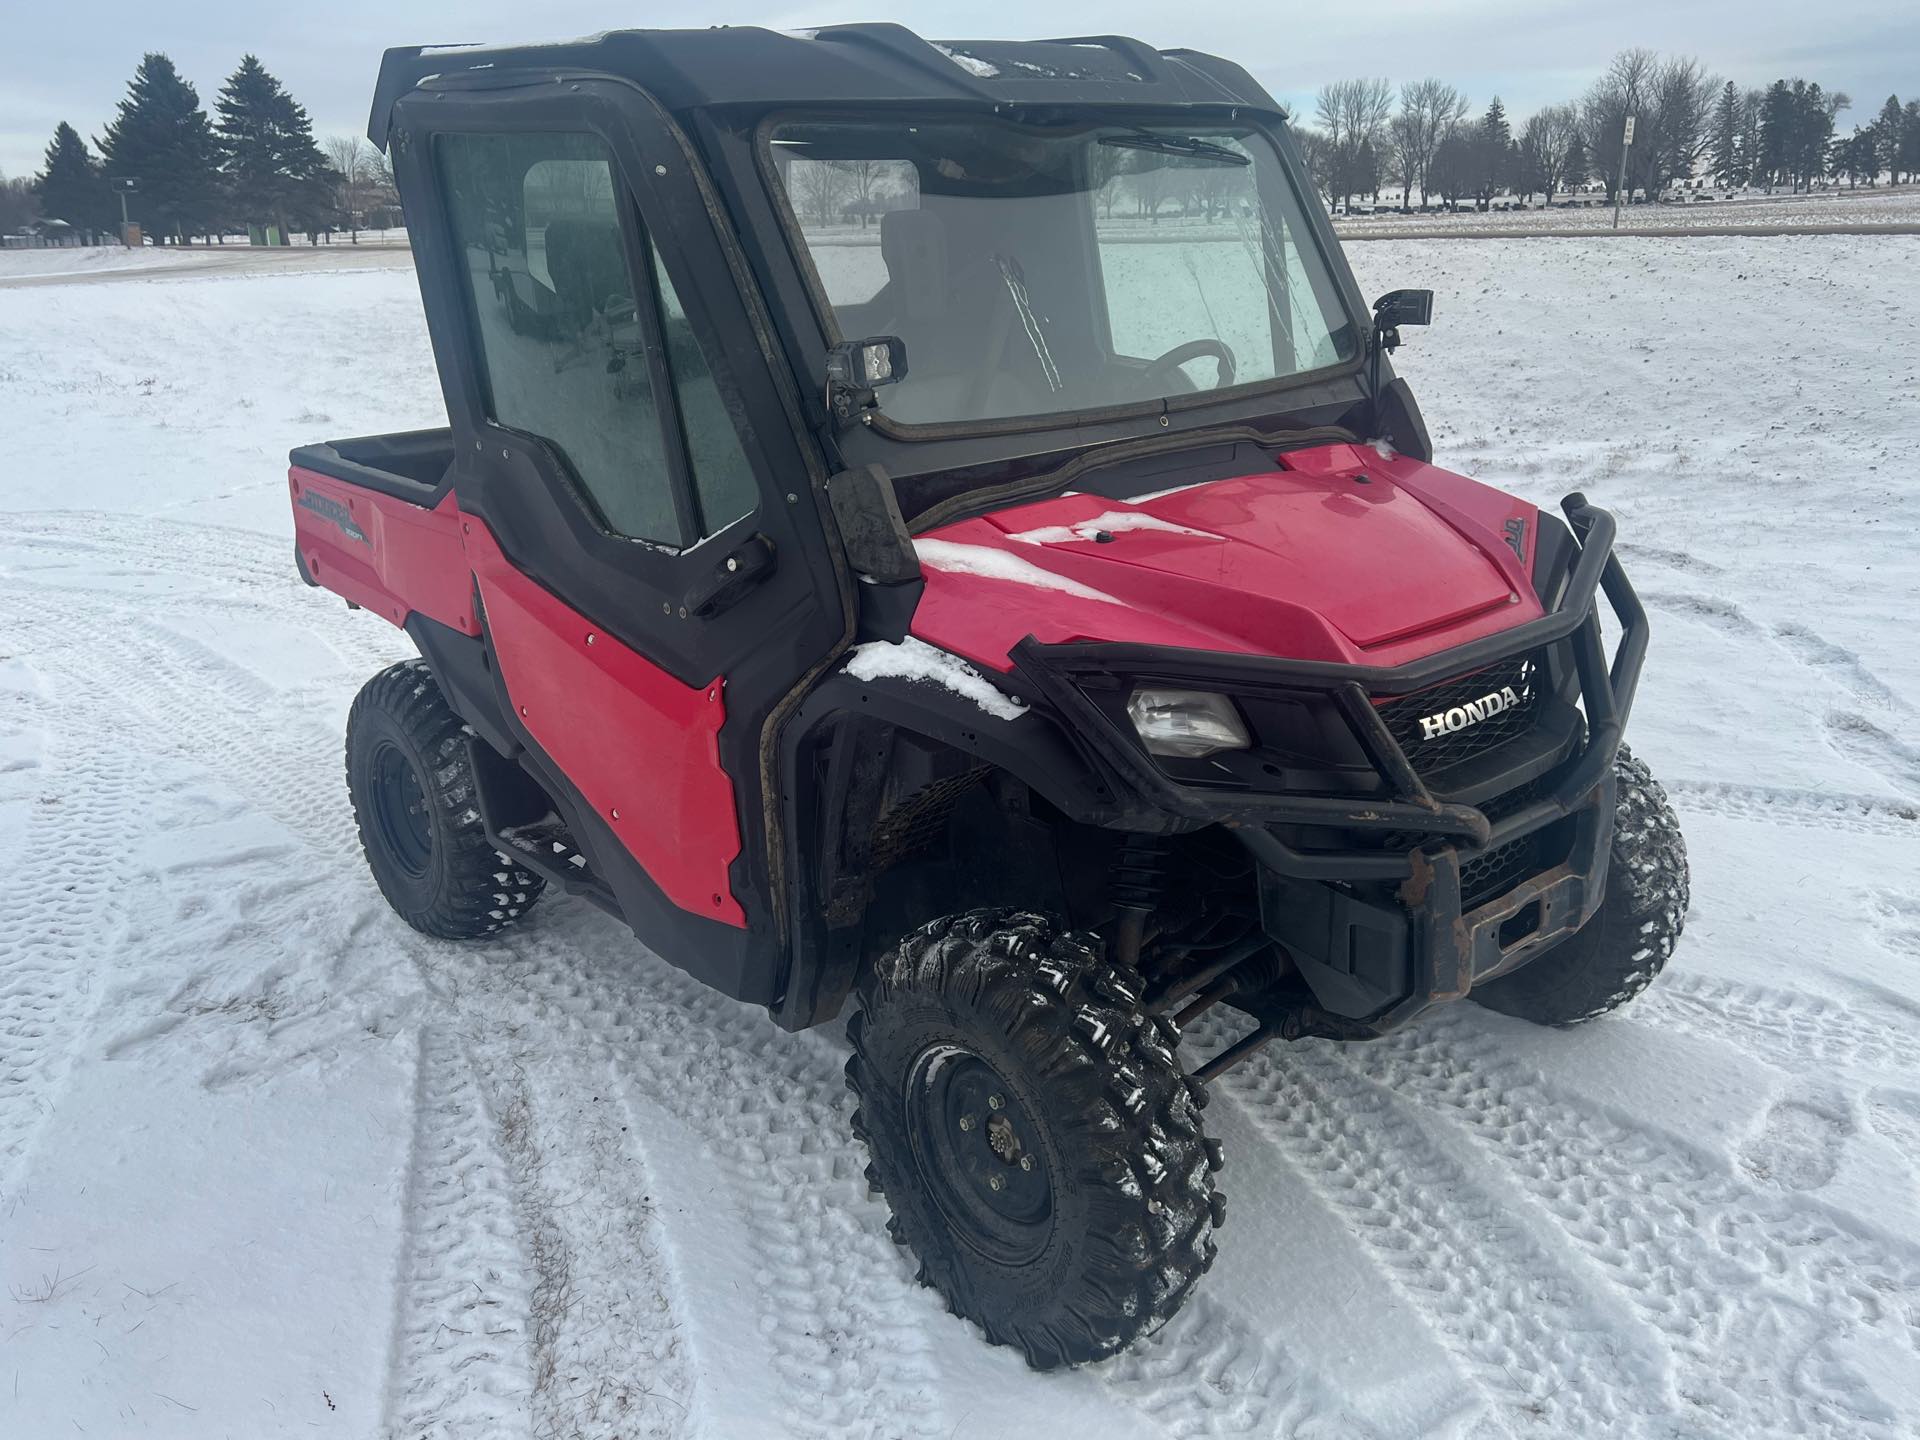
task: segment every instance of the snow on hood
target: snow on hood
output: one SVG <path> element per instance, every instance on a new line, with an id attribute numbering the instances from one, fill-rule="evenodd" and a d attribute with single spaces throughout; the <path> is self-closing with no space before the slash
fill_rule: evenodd
<path id="1" fill-rule="evenodd" d="M 1009 534 L 1009 540 L 1033 544 L 1060 544 L 1078 541 L 1096 541 L 1101 533 L 1113 535 L 1140 530 L 1199 536 L 1218 540 L 1223 537 L 1171 522 L 1140 510 L 1110 510 L 1088 520 L 1077 521 L 1070 525 L 1053 525 Z"/>
<path id="2" fill-rule="evenodd" d="M 1337 444 L 1285 453 L 1272 470 L 1198 482 L 1126 501 L 1081 492 L 1024 504 L 940 527 L 914 541 L 927 582 L 913 621 L 914 635 L 996 672 L 1011 668 L 1011 649 L 1030 635 L 1043 644 L 1104 641 L 1352 664 L 1396 665 L 1539 616 L 1526 558 L 1535 510 L 1527 503 L 1402 455 L 1389 459 L 1365 444 Z"/>
<path id="3" fill-rule="evenodd" d="M 1065 594 L 1076 598 L 1118 604 L 1124 603 L 1110 595 L 1000 549 L 939 539 L 920 538 L 914 541 L 916 553 L 924 565 L 943 571 L 1006 581 Z"/>

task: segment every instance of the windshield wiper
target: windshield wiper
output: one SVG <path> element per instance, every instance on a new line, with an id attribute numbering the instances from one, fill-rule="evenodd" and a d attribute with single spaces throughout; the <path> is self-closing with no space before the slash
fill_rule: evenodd
<path id="1" fill-rule="evenodd" d="M 1252 163 L 1251 157 L 1241 152 L 1196 137 L 1162 134 L 1141 129 L 1119 134 L 1105 134 L 1098 137 L 1098 143 L 1112 147 L 1156 152 L 1244 167 Z"/>

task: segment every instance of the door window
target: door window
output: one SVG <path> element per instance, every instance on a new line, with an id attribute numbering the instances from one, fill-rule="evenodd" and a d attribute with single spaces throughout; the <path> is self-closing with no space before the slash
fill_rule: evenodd
<path id="1" fill-rule="evenodd" d="M 728 410 L 699 341 L 656 251 L 651 260 L 661 301 L 662 325 L 689 461 L 706 534 L 753 510 L 757 491 L 733 418 Z"/>
<path id="2" fill-rule="evenodd" d="M 517 134 L 442 134 L 436 142 L 454 240 L 464 264 L 479 352 L 477 359 L 487 413 L 498 424 L 538 436 L 557 450 L 605 527 L 620 535 L 680 548 L 750 511 L 754 501 L 753 477 L 712 372 L 648 239 L 639 231 L 631 204 L 623 199 L 606 145 L 593 135 L 544 132 Z M 676 404 L 662 405 L 656 391 L 651 337 L 664 333 Z M 675 452 L 685 453 L 693 487 L 675 481 Z M 642 292 L 637 294 L 630 254 L 647 256 Z"/>

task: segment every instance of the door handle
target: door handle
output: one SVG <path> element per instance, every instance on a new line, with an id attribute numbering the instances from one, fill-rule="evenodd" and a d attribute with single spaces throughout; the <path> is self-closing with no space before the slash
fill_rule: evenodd
<path id="1" fill-rule="evenodd" d="M 689 590 L 684 598 L 683 607 L 688 616 L 703 618 L 714 616 L 731 607 L 772 574 L 776 567 L 776 553 L 773 544 L 766 536 L 757 534 L 721 559 L 712 573 Z"/>

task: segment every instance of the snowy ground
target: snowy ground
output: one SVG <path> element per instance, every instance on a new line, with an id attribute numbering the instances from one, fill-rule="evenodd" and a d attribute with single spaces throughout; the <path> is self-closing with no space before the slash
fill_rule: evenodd
<path id="1" fill-rule="evenodd" d="M 410 266 L 412 260 L 404 232 L 366 232 L 358 245 L 342 237 L 337 244 L 253 247 L 241 243 L 130 249 L 108 246 L 0 250 L 0 288 L 92 281 L 148 280 L 154 278 L 201 278 L 215 274 L 238 273 L 260 274 L 288 272 L 323 273 L 348 269 Z"/>
<path id="2" fill-rule="evenodd" d="M 1437 320 L 1402 352 L 1446 462 L 1549 502 L 1575 486 L 1614 508 L 1657 629 L 1633 739 L 1676 796 L 1693 850 L 1695 908 L 1673 969 L 1624 1016 L 1554 1035 L 1466 1006 L 1373 1048 L 1307 1043 L 1236 1071 L 1207 1115 L 1228 1146 L 1222 1259 L 1193 1304 L 1150 1345 L 1102 1369 L 1042 1379 L 947 1316 L 886 1238 L 846 1127 L 837 1031 L 789 1037 L 648 956 L 588 907 L 551 900 L 511 939 L 467 949 L 424 941 L 387 911 L 360 862 L 341 780 L 340 730 L 354 688 L 407 647 L 398 633 L 293 578 L 283 453 L 300 440 L 432 422 L 439 402 L 408 271 L 254 271 L 0 289 L 0 829 L 15 860 L 0 945 L 0 1435 L 242 1437 L 1014 1436 L 1912 1436 L 1920 1427 L 1920 714 L 1920 239 L 1386 242 L 1355 248 L 1365 289 L 1433 285 Z"/>
<path id="3" fill-rule="evenodd" d="M 1803 194 L 1740 193 L 1729 197 L 1626 207 L 1622 213 L 1622 229 L 1702 229 L 1803 230 L 1813 233 L 1829 227 L 1906 226 L 1920 224 L 1920 186 L 1843 189 Z M 1575 196 L 1576 205 L 1481 212 L 1468 205 L 1457 211 L 1401 214 L 1385 206 L 1372 214 L 1336 217 L 1334 225 L 1341 235 L 1354 238 L 1373 238 L 1407 230 L 1448 232 L 1493 227 L 1516 230 L 1611 229 L 1614 211 L 1602 192 Z"/>

